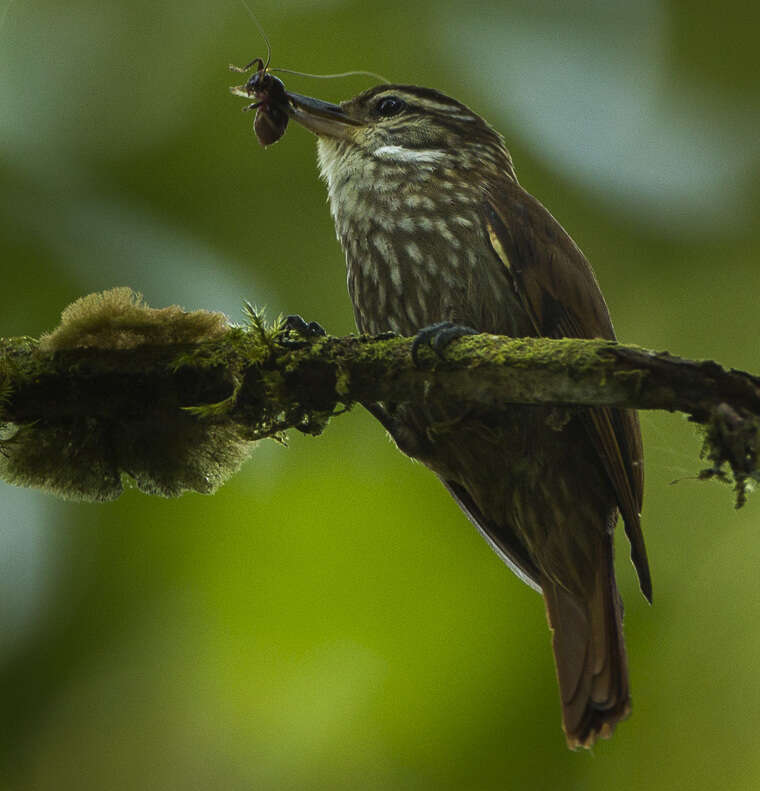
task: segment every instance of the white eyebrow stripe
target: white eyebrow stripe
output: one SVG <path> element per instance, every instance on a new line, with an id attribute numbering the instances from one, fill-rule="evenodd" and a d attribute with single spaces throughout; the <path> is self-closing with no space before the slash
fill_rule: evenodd
<path id="1" fill-rule="evenodd" d="M 471 122 L 475 122 L 477 119 L 470 115 L 461 114 L 457 113 L 448 113 L 448 117 L 453 119 Z"/>
<path id="2" fill-rule="evenodd" d="M 446 153 L 441 150 L 410 149 L 397 145 L 385 145 L 379 147 L 372 152 L 375 157 L 382 159 L 388 159 L 396 161 L 429 163 L 434 163 L 445 157 Z"/>

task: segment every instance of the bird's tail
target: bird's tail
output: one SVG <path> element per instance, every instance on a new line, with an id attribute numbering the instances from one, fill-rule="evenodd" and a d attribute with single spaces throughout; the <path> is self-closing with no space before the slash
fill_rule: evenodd
<path id="1" fill-rule="evenodd" d="M 609 738 L 618 722 L 630 713 L 630 703 L 626 655 L 622 627 L 622 608 L 615 582 L 611 538 L 606 542 L 597 568 L 594 587 L 585 601 L 550 579 L 542 580 L 549 624 L 553 632 L 553 647 L 561 698 L 564 730 L 569 748 L 591 747 L 598 737 Z"/>

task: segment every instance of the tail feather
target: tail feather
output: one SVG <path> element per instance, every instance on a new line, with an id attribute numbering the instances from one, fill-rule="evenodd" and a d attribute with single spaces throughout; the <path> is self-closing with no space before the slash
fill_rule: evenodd
<path id="1" fill-rule="evenodd" d="M 542 580 L 549 624 L 553 632 L 553 645 L 563 711 L 563 725 L 569 748 L 591 747 L 598 737 L 609 738 L 617 722 L 629 715 L 630 705 L 626 653 L 623 639 L 621 603 L 615 584 L 610 546 L 598 567 L 594 586 L 585 602 L 549 578 Z"/>

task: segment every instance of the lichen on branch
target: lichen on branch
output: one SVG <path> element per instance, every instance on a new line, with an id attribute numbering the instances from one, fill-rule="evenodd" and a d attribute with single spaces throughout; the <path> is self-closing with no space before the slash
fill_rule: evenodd
<path id="1" fill-rule="evenodd" d="M 249 307 L 245 325 L 232 325 L 223 314 L 200 311 L 186 312 L 177 307 L 152 309 L 129 289 L 121 288 L 82 298 L 64 311 L 60 327 L 39 339 L 15 338 L 0 340 L 0 476 L 11 483 L 42 488 L 64 497 L 87 500 L 109 500 L 118 496 L 128 484 L 148 493 L 175 496 L 185 491 L 212 492 L 240 467 L 257 440 L 269 437 L 284 442 L 288 428 L 319 435 L 332 417 L 358 403 L 371 407 L 378 401 L 445 403 L 450 408 L 495 415 L 513 403 L 574 407 L 607 406 L 681 411 L 706 427 L 704 454 L 712 466 L 702 476 L 734 481 L 740 505 L 750 484 L 760 478 L 760 379 L 739 371 L 726 371 L 714 362 L 693 361 L 602 340 L 523 338 L 483 335 L 469 336 L 453 342 L 442 357 L 423 348 L 420 367 L 411 362 L 411 338 L 351 336 L 306 338 L 276 322 L 267 327 L 259 313 Z"/>

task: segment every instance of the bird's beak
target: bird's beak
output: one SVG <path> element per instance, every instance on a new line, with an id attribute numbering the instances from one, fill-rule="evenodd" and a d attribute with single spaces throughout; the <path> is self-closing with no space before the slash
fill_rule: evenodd
<path id="1" fill-rule="evenodd" d="M 287 96 L 289 100 L 286 111 L 291 119 L 299 123 L 317 135 L 345 139 L 352 139 L 354 130 L 363 123 L 354 119 L 340 106 L 309 97 L 287 92 Z"/>

